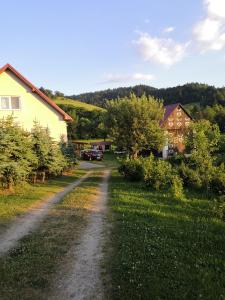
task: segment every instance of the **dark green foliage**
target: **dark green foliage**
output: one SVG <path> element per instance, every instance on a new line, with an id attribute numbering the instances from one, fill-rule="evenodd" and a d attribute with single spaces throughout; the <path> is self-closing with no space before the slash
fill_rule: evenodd
<path id="1" fill-rule="evenodd" d="M 103 122 L 104 112 L 97 110 L 88 111 L 84 109 L 80 108 L 75 108 L 71 106 L 59 104 L 59 106 L 73 118 L 73 122 L 68 123 L 68 138 L 72 140 L 73 139 L 83 139 L 102 138 L 106 138 L 106 134 L 104 130 Z"/>
<path id="2" fill-rule="evenodd" d="M 222 134 L 219 141 L 218 145 L 218 149 L 217 154 L 218 163 L 224 163 L 225 165 L 225 134 Z"/>
<path id="3" fill-rule="evenodd" d="M 225 132 L 225 106 L 216 104 L 216 105 L 211 106 L 207 106 L 204 108 L 198 105 L 191 108 L 190 113 L 196 120 L 201 119 L 205 119 L 210 121 L 211 123 L 216 124 L 219 126 L 221 132 Z"/>
<path id="4" fill-rule="evenodd" d="M 184 195 L 183 190 L 183 181 L 180 176 L 176 175 L 172 176 L 172 183 L 171 190 L 172 196 L 176 199 L 182 199 Z"/>
<path id="5" fill-rule="evenodd" d="M 77 162 L 77 158 L 75 152 L 75 147 L 73 143 L 71 142 L 65 143 L 62 139 L 60 146 L 61 146 L 61 150 L 63 154 L 66 159 L 67 163 L 67 167 L 69 168 L 73 168 L 76 164 Z"/>
<path id="6" fill-rule="evenodd" d="M 144 172 L 144 181 L 146 185 L 147 186 L 152 187 L 157 190 L 161 189 L 165 189 L 169 187 L 171 184 L 174 170 L 169 162 L 159 159 L 154 159 L 153 155 L 150 156 L 150 157 L 145 160 L 143 164 Z"/>
<path id="7" fill-rule="evenodd" d="M 219 173 L 221 166 L 217 165 L 216 154 L 218 150 L 219 142 L 221 137 L 219 129 L 217 125 L 213 124 L 205 120 L 201 120 L 196 122 L 191 126 L 189 134 L 186 141 L 187 148 L 191 154 L 186 166 L 182 166 L 181 172 L 184 176 L 184 180 L 187 184 L 192 183 L 194 179 L 196 187 L 203 188 L 209 190 L 213 188 L 213 180 L 215 183 L 215 174 Z M 217 183 L 217 188 L 221 183 L 219 177 Z M 222 185 L 220 189 L 223 189 Z"/>
<path id="8" fill-rule="evenodd" d="M 199 189 L 202 187 L 202 181 L 199 172 L 195 169 L 190 168 L 188 164 L 182 163 L 178 169 L 180 175 L 183 180 L 185 186 L 188 187 Z"/>
<path id="9" fill-rule="evenodd" d="M 46 175 L 50 176 L 51 175 L 60 175 L 62 171 L 63 171 L 67 164 L 66 160 L 61 151 L 58 145 L 54 143 L 49 134 L 48 129 L 41 127 L 38 123 L 34 123 L 34 126 L 32 132 L 33 150 L 38 160 L 38 163 L 36 169 L 37 173 L 42 173 L 42 181 L 44 181 Z"/>
<path id="10" fill-rule="evenodd" d="M 152 155 L 149 156 L 151 157 L 145 158 L 131 159 L 127 159 L 122 162 L 119 168 L 119 172 L 127 179 L 131 181 L 143 181 L 147 187 L 150 187 L 156 190 L 160 190 L 164 189 L 165 190 L 171 187 L 172 195 L 176 198 L 180 198 L 183 194 L 183 181 L 179 176 L 177 172 L 168 161 L 161 160 L 156 158 Z"/>
<path id="11" fill-rule="evenodd" d="M 21 128 L 14 123 L 12 117 L 8 117 L 5 119 L 0 120 L 0 174 L 3 178 L 6 184 L 7 188 L 11 189 L 18 182 L 25 181 L 32 169 L 36 167 L 37 159 L 32 149 L 32 141 L 30 135 Z"/>
<path id="12" fill-rule="evenodd" d="M 165 140 L 164 132 L 159 123 L 163 115 L 163 106 L 162 102 L 150 97 L 144 95 L 140 98 L 136 97 L 133 93 L 129 97 L 108 102 L 107 107 L 107 111 L 105 121 L 105 125 L 108 130 L 109 136 L 120 149 L 124 149 L 128 152 L 129 156 L 136 157 L 140 151 L 147 149 L 154 149 L 159 150 L 163 147 Z"/>
<path id="13" fill-rule="evenodd" d="M 142 159 L 131 159 L 127 158 L 126 160 L 122 161 L 122 162 L 118 170 L 125 178 L 131 181 L 141 181 L 143 178 L 143 172 Z"/>
<path id="14" fill-rule="evenodd" d="M 128 97 L 133 92 L 136 96 L 140 97 L 144 94 L 158 98 L 163 99 L 165 104 L 171 104 L 175 102 L 179 102 L 182 104 L 196 103 L 197 102 L 202 106 L 217 104 L 225 105 L 225 88 L 217 88 L 205 84 L 193 83 L 189 83 L 184 85 L 170 88 L 163 88 L 159 89 L 144 85 L 139 85 L 132 87 L 118 88 L 114 89 L 110 89 L 103 91 L 99 91 L 91 93 L 86 93 L 78 95 L 70 96 L 70 98 L 79 99 L 84 102 L 102 107 L 105 107 L 107 100 Z"/>
<path id="15" fill-rule="evenodd" d="M 1 183 L 11 190 L 14 185 L 23 181 L 26 181 L 32 178 L 35 183 L 39 175 L 41 175 L 43 183 L 46 176 L 56 175 L 60 175 L 64 169 L 71 165 L 71 159 L 74 159 L 69 150 L 70 146 L 67 147 L 67 155 L 64 156 L 58 144 L 53 141 L 49 133 L 47 128 L 42 128 L 39 124 L 35 122 L 31 133 L 26 132 L 15 123 L 12 116 L 5 119 L 0 120 L 0 177 Z"/>
<path id="16" fill-rule="evenodd" d="M 190 154 L 187 158 L 183 154 L 166 161 L 156 158 L 151 154 L 150 157 L 143 159 L 138 159 L 137 162 L 130 160 L 124 161 L 119 171 L 127 178 L 132 180 L 137 179 L 143 181 L 147 187 L 153 188 L 156 190 L 170 190 L 174 198 L 181 199 L 183 196 L 183 185 L 189 189 L 203 190 L 210 194 L 225 195 L 225 169 L 221 157 L 218 158 L 218 153 L 222 153 L 224 145 L 224 136 L 220 134 L 218 126 L 206 120 L 200 120 L 200 121 L 193 123 L 187 136 L 186 143 L 187 149 Z"/>
<path id="17" fill-rule="evenodd" d="M 214 173 L 212 177 L 211 184 L 211 188 L 214 193 L 221 195 L 225 195 L 225 169 L 224 164 L 221 164 L 219 167 L 215 168 Z"/>

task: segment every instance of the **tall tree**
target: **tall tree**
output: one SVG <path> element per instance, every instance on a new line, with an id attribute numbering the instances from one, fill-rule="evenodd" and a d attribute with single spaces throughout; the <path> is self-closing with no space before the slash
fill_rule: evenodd
<path id="1" fill-rule="evenodd" d="M 139 98 L 133 94 L 129 94 L 131 95 L 122 99 L 118 99 L 107 103 L 107 111 L 105 121 L 105 125 L 108 129 L 109 135 L 114 141 L 117 146 L 127 150 L 130 156 L 136 158 L 139 152 L 145 149 L 152 149 L 161 150 L 165 141 L 164 133 L 159 124 L 164 112 L 162 102 L 151 97 L 143 96 Z"/>
<path id="2" fill-rule="evenodd" d="M 212 124 L 207 120 L 201 120 L 196 122 L 191 125 L 189 133 L 186 138 L 186 142 L 187 150 L 189 150 L 191 154 L 190 159 L 189 166 L 200 176 L 203 186 L 209 187 L 209 183 L 210 183 L 213 177 L 215 171 L 214 167 L 216 158 L 215 154 L 218 149 L 220 138 L 220 132 L 219 128 L 216 124 Z"/>

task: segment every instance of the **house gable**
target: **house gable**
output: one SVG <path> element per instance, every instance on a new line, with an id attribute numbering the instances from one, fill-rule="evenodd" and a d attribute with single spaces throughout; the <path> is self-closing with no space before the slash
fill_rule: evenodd
<path id="1" fill-rule="evenodd" d="M 181 129 L 188 128 L 192 119 L 192 118 L 188 113 L 183 107 L 181 104 L 175 104 L 171 105 L 165 106 L 165 111 L 163 120 L 161 122 L 161 126 L 166 129 L 170 130 L 177 130 Z"/>
<path id="2" fill-rule="evenodd" d="M 177 103 L 178 104 L 174 104 L 166 106 L 165 105 L 165 110 L 164 117 L 160 124 L 162 128 L 164 128 L 167 134 L 169 146 L 173 148 L 173 149 L 177 149 L 179 152 L 183 152 L 185 148 L 184 139 L 184 137 L 192 119 L 192 118 L 189 114 L 183 107 L 181 104 Z"/>
<path id="3" fill-rule="evenodd" d="M 40 95 L 32 89 L 32 86 L 28 85 L 27 82 L 18 77 L 11 69 L 6 69 L 5 71 L 0 73 L 0 96 L 7 97 L 20 97 L 20 108 L 16 110 L 12 109 L 0 109 L 0 118 L 5 117 L 12 114 L 16 121 L 27 130 L 30 131 L 33 127 L 35 121 L 39 122 L 41 126 L 49 128 L 50 134 L 54 140 L 59 141 L 62 136 L 67 140 L 67 128 L 66 119 L 72 120 L 70 116 L 69 116 L 59 108 L 59 110 L 54 107 L 51 103 L 47 102 L 45 98 Z"/>
<path id="4" fill-rule="evenodd" d="M 24 84 L 28 87 L 30 88 L 31 92 L 36 94 L 37 95 L 45 102 L 50 106 L 56 111 L 63 116 L 63 117 L 65 121 L 72 121 L 72 118 L 59 107 L 49 98 L 37 88 L 28 80 L 14 68 L 9 64 L 7 64 L 1 68 L 0 71 L 0 75 L 5 72 L 10 72 L 16 77 Z"/>

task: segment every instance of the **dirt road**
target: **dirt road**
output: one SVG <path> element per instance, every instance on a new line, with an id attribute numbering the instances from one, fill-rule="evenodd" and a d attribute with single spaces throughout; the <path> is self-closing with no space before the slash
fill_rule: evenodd
<path id="1" fill-rule="evenodd" d="M 104 228 L 107 206 L 108 180 L 110 175 L 110 171 L 103 171 L 103 178 L 102 182 L 99 186 L 98 196 L 97 199 L 93 204 L 90 215 L 88 217 L 88 224 L 82 235 L 79 242 L 78 240 L 70 252 L 68 263 L 60 270 L 55 283 L 54 292 L 50 299 L 59 299 L 61 300 L 74 299 L 78 300 L 83 299 L 103 299 L 103 290 L 101 280 L 100 267 L 102 256 L 103 258 L 102 248 L 104 241 Z"/>
<path id="2" fill-rule="evenodd" d="M 89 171 L 81 178 L 70 184 L 60 192 L 53 196 L 43 203 L 37 208 L 33 209 L 22 217 L 18 217 L 18 219 L 12 223 L 12 224 L 0 237 L 0 256 L 4 255 L 11 249 L 15 247 L 19 241 L 21 239 L 28 234 L 37 228 L 37 227 L 46 215 L 51 207 L 62 199 L 65 195 L 73 190 L 77 186 L 87 178 L 92 173 Z"/>

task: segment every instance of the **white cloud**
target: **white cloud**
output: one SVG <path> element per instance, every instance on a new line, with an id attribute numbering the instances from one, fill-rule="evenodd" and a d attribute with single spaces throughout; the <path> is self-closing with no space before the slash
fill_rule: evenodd
<path id="1" fill-rule="evenodd" d="M 225 1 L 223 0 L 205 0 L 204 3 L 207 10 L 208 15 L 213 18 L 225 19 Z"/>
<path id="2" fill-rule="evenodd" d="M 129 74 L 131 75 L 115 74 L 111 74 L 111 73 L 106 75 L 104 80 L 101 82 L 102 84 L 109 83 L 129 82 L 134 81 L 145 82 L 153 80 L 155 78 L 154 75 L 150 74 L 139 73 Z"/>
<path id="3" fill-rule="evenodd" d="M 171 27 L 167 27 L 162 31 L 165 33 L 169 33 L 174 31 L 175 29 L 175 27 L 169 26 Z"/>
<path id="4" fill-rule="evenodd" d="M 211 50 L 222 50 L 225 46 L 225 0 L 205 0 L 204 3 L 207 14 L 205 18 L 201 21 L 196 24 L 193 29 L 194 37 L 202 51 Z"/>
<path id="5" fill-rule="evenodd" d="M 144 21 L 147 25 L 148 23 L 149 25 L 150 21 L 149 19 L 145 19 Z"/>
<path id="6" fill-rule="evenodd" d="M 184 44 L 175 42 L 174 40 L 170 39 L 164 39 L 155 37 L 151 37 L 150 35 L 146 33 L 142 33 L 137 41 L 134 42 L 138 45 L 138 50 L 141 56 L 145 61 L 149 61 L 153 62 L 167 66 L 171 66 L 176 63 L 182 60 L 186 54 L 186 51 L 189 44 L 189 42 Z"/>

